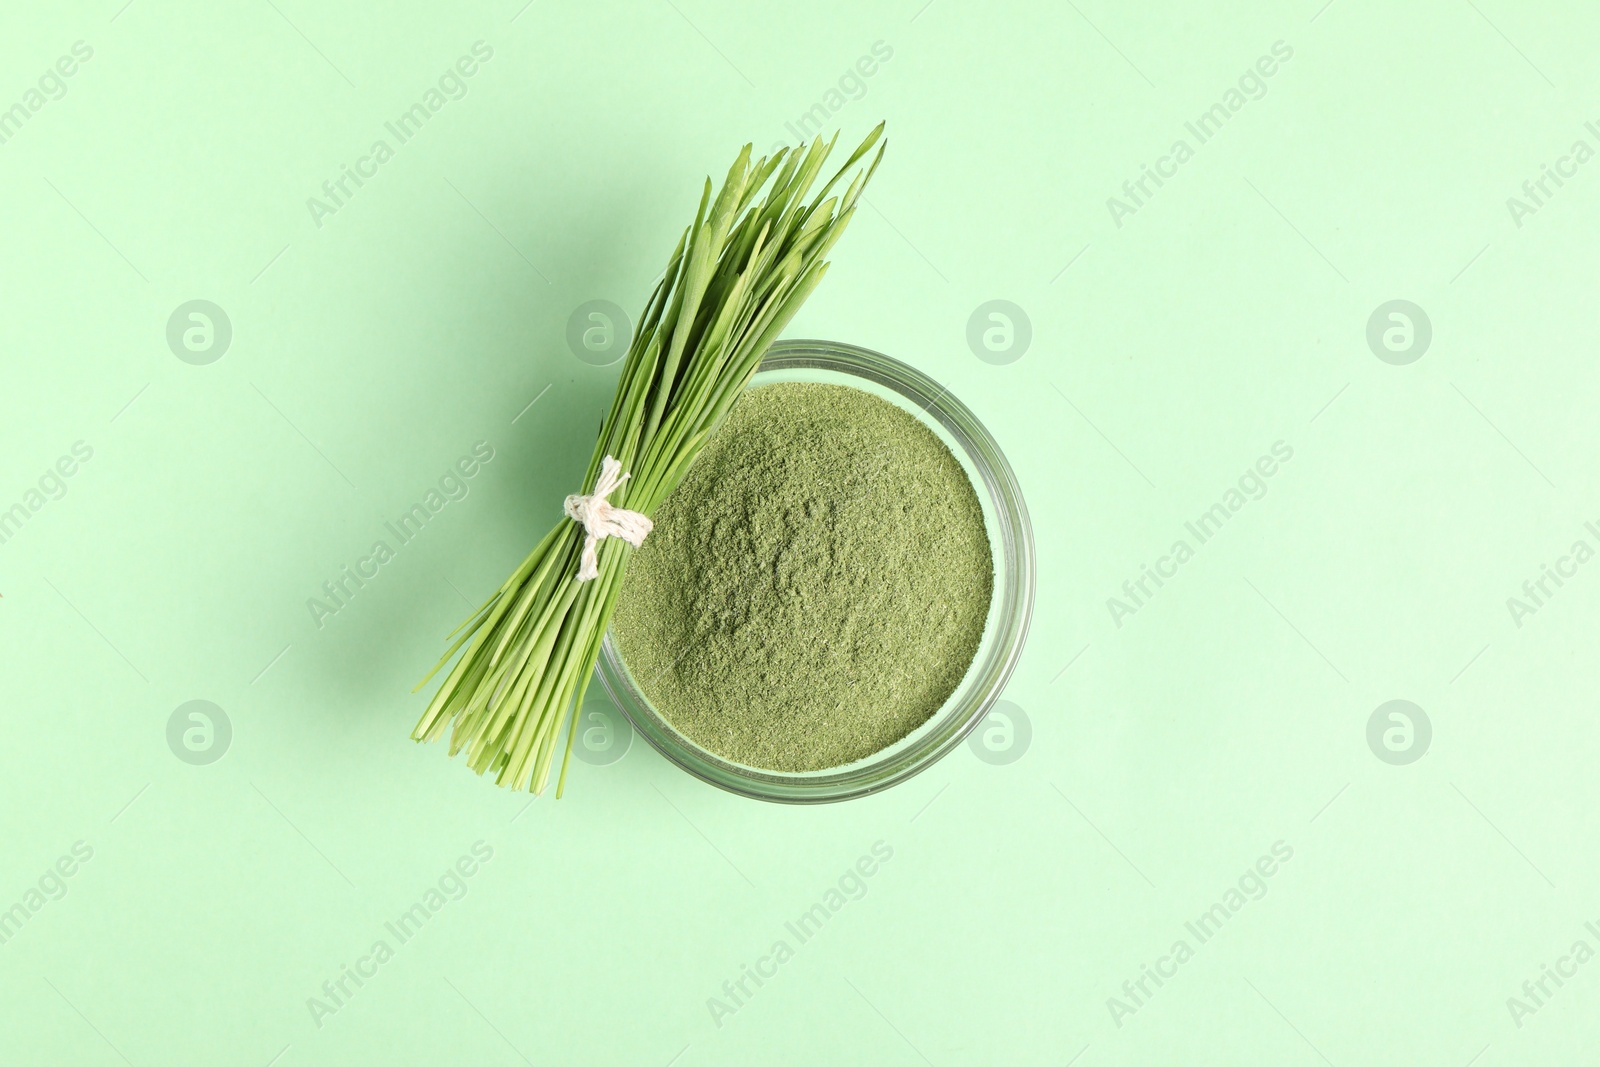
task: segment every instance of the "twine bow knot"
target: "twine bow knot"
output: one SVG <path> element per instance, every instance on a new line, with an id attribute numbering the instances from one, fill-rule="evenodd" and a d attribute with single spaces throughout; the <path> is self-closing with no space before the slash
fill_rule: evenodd
<path id="1" fill-rule="evenodd" d="M 583 545 L 577 580 L 581 582 L 595 579 L 598 574 L 597 551 L 599 541 L 609 536 L 619 537 L 637 549 L 653 528 L 653 522 L 642 513 L 612 506 L 605 498 L 631 476 L 621 471 L 621 463 L 608 454 L 603 460 L 601 470 L 591 494 L 573 494 L 565 497 L 564 514 L 584 527 L 587 535 Z"/>

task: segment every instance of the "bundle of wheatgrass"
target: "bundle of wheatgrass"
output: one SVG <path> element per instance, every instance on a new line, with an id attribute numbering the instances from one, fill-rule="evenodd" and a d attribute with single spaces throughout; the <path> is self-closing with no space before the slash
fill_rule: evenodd
<path id="1" fill-rule="evenodd" d="M 644 312 L 579 494 L 567 498 L 567 514 L 488 601 L 453 634 L 454 643 L 418 690 L 467 645 L 412 733 L 415 740 L 438 740 L 449 726 L 451 755 L 466 749 L 469 766 L 479 774 L 493 770 L 498 784 L 543 792 L 569 709 L 581 704 L 622 582 L 628 553 L 621 541 L 637 542 L 650 528 L 648 517 L 683 477 L 701 447 L 740 396 L 770 346 L 828 269 L 825 258 L 853 216 L 856 203 L 883 154 L 881 123 L 809 202 L 807 198 L 838 138 L 751 162 L 747 143 L 715 196 L 709 178 L 694 221 L 679 243 Z M 876 144 L 879 150 L 839 197 L 828 193 Z M 557 796 L 564 785 L 574 730 L 568 729 Z"/>

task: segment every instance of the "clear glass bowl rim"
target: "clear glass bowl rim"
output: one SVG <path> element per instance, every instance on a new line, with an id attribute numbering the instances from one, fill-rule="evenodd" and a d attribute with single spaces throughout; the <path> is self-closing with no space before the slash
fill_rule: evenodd
<path id="1" fill-rule="evenodd" d="M 914 777 L 960 745 L 987 714 L 1003 690 L 1021 654 L 1031 619 L 1035 580 L 1034 546 L 1028 513 L 1016 478 L 997 443 L 969 408 L 933 379 L 903 362 L 865 348 L 828 340 L 800 339 L 775 342 L 756 373 L 801 369 L 824 371 L 864 379 L 890 389 L 923 410 L 948 433 L 982 480 L 973 486 L 993 508 L 997 554 L 995 615 L 975 663 L 958 689 L 934 717 L 932 728 L 920 728 L 912 743 L 893 746 L 878 755 L 838 769 L 800 774 L 762 771 L 729 763 L 683 737 L 656 712 L 627 673 L 609 628 L 604 637 L 597 669 L 604 688 L 638 733 L 672 763 L 707 782 L 744 797 L 783 803 L 835 802 L 870 795 Z"/>

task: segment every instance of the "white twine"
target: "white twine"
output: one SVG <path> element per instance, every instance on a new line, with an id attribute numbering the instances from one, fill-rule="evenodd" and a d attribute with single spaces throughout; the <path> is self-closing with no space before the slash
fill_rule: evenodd
<path id="1" fill-rule="evenodd" d="M 608 454 L 603 460 L 601 470 L 592 493 L 567 495 L 564 504 L 565 514 L 584 527 L 586 532 L 577 579 L 581 582 L 594 579 L 598 575 L 597 552 L 598 542 L 609 536 L 619 537 L 637 549 L 653 528 L 653 522 L 642 513 L 612 506 L 605 498 L 631 476 L 621 472 L 621 463 Z"/>

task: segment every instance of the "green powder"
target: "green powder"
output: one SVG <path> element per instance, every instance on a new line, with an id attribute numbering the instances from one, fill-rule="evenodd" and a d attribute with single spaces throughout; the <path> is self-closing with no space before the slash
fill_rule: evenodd
<path id="1" fill-rule="evenodd" d="M 870 755 L 900 740 L 939 710 L 963 678 L 976 653 L 987 620 L 993 581 L 992 555 L 978 499 L 960 464 L 935 434 L 909 413 L 863 390 L 830 384 L 782 383 L 750 389 L 707 444 L 680 485 L 655 512 L 653 532 L 632 556 L 612 624 L 621 655 L 657 711 L 695 743 L 733 762 L 790 773 L 835 767 Z"/>

